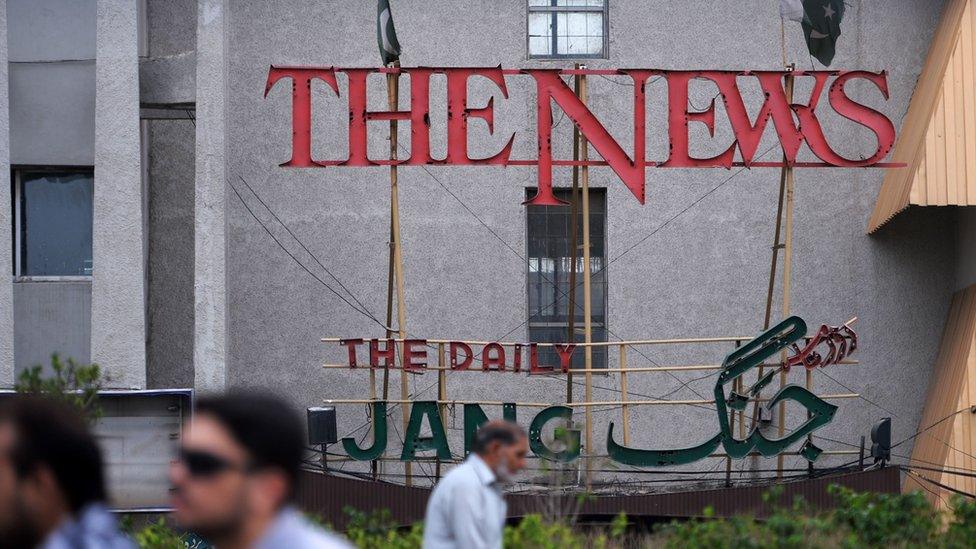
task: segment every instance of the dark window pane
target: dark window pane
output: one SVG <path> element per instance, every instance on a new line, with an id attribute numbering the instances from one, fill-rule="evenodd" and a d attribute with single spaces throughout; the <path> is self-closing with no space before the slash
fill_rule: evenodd
<path id="1" fill-rule="evenodd" d="M 558 343 L 566 342 L 569 337 L 568 326 L 570 318 L 574 318 L 575 342 L 584 342 L 583 295 L 582 213 L 577 214 L 577 259 L 573 262 L 571 207 L 529 207 L 527 221 L 529 249 L 528 269 L 529 335 L 531 341 Z M 606 308 L 607 278 L 602 270 L 605 263 L 605 232 L 606 198 L 604 189 L 592 189 L 590 193 L 591 239 L 591 318 L 593 325 L 593 342 L 606 341 Z M 607 348 L 596 347 L 592 350 L 594 367 L 606 367 Z M 544 348 L 539 352 L 542 364 L 558 364 L 558 357 L 552 349 Z M 574 355 L 573 363 L 575 368 L 582 368 L 585 353 L 581 347 Z M 555 189 L 554 193 L 558 198 L 569 201 L 571 197 L 570 189 Z M 572 287 L 569 282 L 575 268 L 576 286 Z M 571 292 L 575 295 L 574 308 L 569 306 Z M 535 194 L 531 188 L 526 195 Z"/>
<path id="2" fill-rule="evenodd" d="M 25 172 L 21 174 L 22 194 L 21 228 L 22 274 L 28 276 L 64 276 L 91 275 L 92 265 L 93 178 L 91 173 L 59 173 Z"/>

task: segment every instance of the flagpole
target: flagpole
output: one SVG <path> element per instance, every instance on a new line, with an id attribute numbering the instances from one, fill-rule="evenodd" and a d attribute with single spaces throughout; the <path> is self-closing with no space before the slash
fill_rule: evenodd
<path id="1" fill-rule="evenodd" d="M 406 314 L 404 272 L 402 253 L 402 242 L 400 232 L 400 224 L 398 190 L 398 175 L 395 161 L 390 167 L 391 211 L 391 230 L 392 242 L 391 249 L 396 295 L 398 332 L 401 340 L 406 339 Z M 410 406 L 406 402 L 409 397 L 409 380 L 403 354 L 406 349 L 401 344 L 400 355 L 400 388 L 402 404 L 402 421 L 405 433 L 409 423 Z M 399 72 L 387 73 L 387 85 L 389 109 L 392 113 L 398 110 Z M 390 160 L 397 160 L 397 120 L 390 119 Z M 405 462 L 405 485 L 412 486 L 412 466 L 410 462 Z M 388 311 L 392 309 L 393 291 L 388 291 Z M 397 69 L 401 66 L 399 60 L 394 60 L 389 66 Z M 388 384 L 385 379 L 385 390 Z M 384 374 L 388 376 L 388 368 Z"/>

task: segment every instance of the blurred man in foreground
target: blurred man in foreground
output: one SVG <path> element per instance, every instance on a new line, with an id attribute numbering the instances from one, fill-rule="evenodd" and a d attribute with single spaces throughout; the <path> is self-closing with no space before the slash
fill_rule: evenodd
<path id="1" fill-rule="evenodd" d="M 503 531 L 507 510 L 500 484 L 511 482 L 516 474 L 524 469 L 528 443 L 525 432 L 515 423 L 499 420 L 486 423 L 475 434 L 473 451 L 466 461 L 446 475 L 432 492 L 426 511 L 423 545 L 424 549 L 466 549 L 501 548 Z"/>
<path id="2" fill-rule="evenodd" d="M 197 403 L 195 414 L 182 441 L 179 459 L 173 466 L 170 474 L 174 489 L 173 497 L 174 517 L 179 525 L 200 535 L 221 549 L 253 548 L 344 548 L 350 546 L 343 540 L 314 527 L 289 505 L 295 493 L 304 447 L 304 435 L 300 418 L 279 399 L 257 394 L 237 394 L 228 396 L 202 399 Z"/>
<path id="3" fill-rule="evenodd" d="M 118 531 L 115 520 L 107 510 L 102 460 L 99 448 L 78 410 L 65 404 L 36 396 L 14 396 L 0 405 L 0 546 L 20 548 L 42 547 L 46 549 L 127 549 L 135 546 Z"/>

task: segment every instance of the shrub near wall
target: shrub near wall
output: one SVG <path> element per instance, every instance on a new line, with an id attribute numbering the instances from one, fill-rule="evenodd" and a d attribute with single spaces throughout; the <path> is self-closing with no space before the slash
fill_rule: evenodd
<path id="1" fill-rule="evenodd" d="M 620 515 L 602 530 L 576 528 L 568 524 L 547 522 L 537 515 L 527 516 L 516 525 L 505 527 L 504 546 L 519 549 L 558 549 L 569 548 L 627 549 L 636 547 L 697 548 L 860 548 L 932 548 L 959 549 L 976 547 L 976 502 L 958 497 L 952 501 L 953 511 L 945 516 L 934 510 L 922 494 L 888 494 L 858 493 L 836 486 L 829 489 L 838 502 L 834 510 L 821 513 L 812 512 L 802 501 L 795 501 L 792 507 L 778 507 L 765 521 L 742 516 L 729 519 L 710 518 L 711 510 L 705 509 L 705 518 L 668 524 L 657 528 L 653 533 L 637 533 L 628 528 L 626 516 Z M 353 544 L 363 549 L 421 549 L 423 526 L 419 523 L 407 528 L 397 528 L 388 511 L 369 513 L 348 509 L 350 520 L 346 535 Z M 132 534 L 142 548 L 177 549 L 190 546 L 189 538 L 177 535 L 160 521 Z M 778 495 L 775 490 L 766 497 L 767 504 L 776 501 Z"/>

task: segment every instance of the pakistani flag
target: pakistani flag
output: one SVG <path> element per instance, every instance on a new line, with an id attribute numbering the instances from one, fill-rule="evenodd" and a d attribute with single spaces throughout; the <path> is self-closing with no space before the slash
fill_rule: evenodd
<path id="1" fill-rule="evenodd" d="M 841 34 L 840 26 L 845 10 L 844 0 L 780 0 L 780 8 L 781 16 L 785 19 L 801 22 L 809 52 L 825 66 L 829 66 L 834 57 L 836 41 Z"/>
<path id="2" fill-rule="evenodd" d="M 389 0 L 378 0 L 377 31 L 379 49 L 384 65 L 388 65 L 394 61 L 398 61 L 401 52 L 401 48 L 398 42 L 390 7 Z"/>

